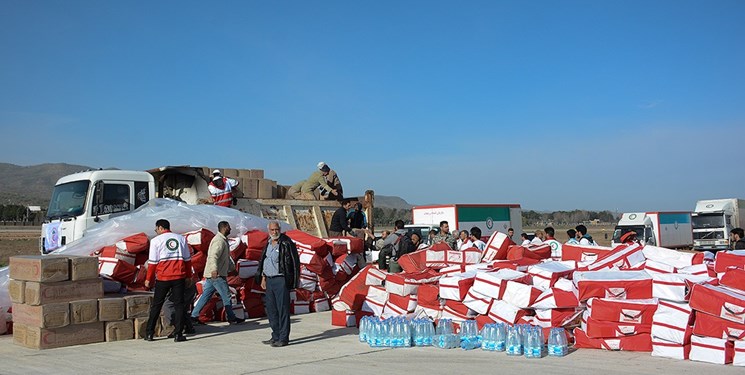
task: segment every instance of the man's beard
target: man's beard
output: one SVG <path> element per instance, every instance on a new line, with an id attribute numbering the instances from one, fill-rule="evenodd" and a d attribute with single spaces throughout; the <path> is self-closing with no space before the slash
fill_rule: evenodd
<path id="1" fill-rule="evenodd" d="M 275 234 L 277 235 L 271 234 L 270 236 L 272 240 L 278 240 L 280 236 L 280 234 Z"/>

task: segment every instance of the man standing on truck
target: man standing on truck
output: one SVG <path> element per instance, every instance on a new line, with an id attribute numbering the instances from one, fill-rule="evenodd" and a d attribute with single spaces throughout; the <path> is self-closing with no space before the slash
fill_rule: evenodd
<path id="1" fill-rule="evenodd" d="M 144 340 L 153 342 L 156 323 L 159 318 L 166 296 L 171 292 L 175 308 L 175 342 L 187 341 L 183 334 L 184 302 L 184 291 L 192 276 L 191 257 L 185 237 L 170 231 L 170 224 L 168 220 L 162 219 L 155 222 L 157 236 L 150 241 L 147 275 L 144 285 L 148 290 L 154 286 L 154 294 L 149 313 L 149 317 Z"/>
<path id="2" fill-rule="evenodd" d="M 457 249 L 457 243 L 455 237 L 450 233 L 449 229 L 449 225 L 448 221 L 440 221 L 440 233 L 435 236 L 433 240 L 435 244 L 442 242 L 446 243 L 452 249 Z"/>
<path id="3" fill-rule="evenodd" d="M 212 171 L 213 177 L 208 186 L 208 188 L 213 200 L 213 204 L 218 206 L 229 207 L 233 204 L 233 194 L 232 192 L 233 188 L 239 185 L 238 181 L 231 178 L 223 177 L 220 170 L 216 169 Z"/>

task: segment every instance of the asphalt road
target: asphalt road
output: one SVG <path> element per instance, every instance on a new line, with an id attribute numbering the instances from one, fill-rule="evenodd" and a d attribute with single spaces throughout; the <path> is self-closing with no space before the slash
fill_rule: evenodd
<path id="1" fill-rule="evenodd" d="M 562 358 L 526 359 L 522 357 L 509 357 L 502 353 L 455 349 L 445 350 L 431 347 L 417 348 L 372 348 L 358 341 L 356 328 L 338 328 L 330 325 L 330 312 L 293 316 L 290 346 L 275 349 L 260 342 L 270 337 L 266 319 L 252 320 L 240 326 L 230 326 L 225 323 L 197 327 L 198 333 L 190 337 L 188 342 L 177 343 L 165 338 L 150 342 L 135 340 L 94 344 L 38 351 L 13 345 L 10 335 L 0 336 L 0 374 L 75 374 L 86 373 L 109 374 L 135 373 L 139 375 L 171 373 L 186 374 L 376 374 L 513 374 L 524 373 L 590 375 L 627 374 L 631 375 L 652 374 L 745 374 L 745 368 L 652 357 L 649 353 L 617 352 L 583 349 L 575 351 Z"/>

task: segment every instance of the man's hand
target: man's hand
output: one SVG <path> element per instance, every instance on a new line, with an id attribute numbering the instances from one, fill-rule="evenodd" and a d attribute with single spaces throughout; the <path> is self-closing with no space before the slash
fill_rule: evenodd
<path id="1" fill-rule="evenodd" d="M 150 288 L 150 284 L 149 280 L 145 280 L 144 284 L 145 288 L 149 290 Z"/>
<path id="2" fill-rule="evenodd" d="M 262 277 L 261 286 L 262 289 L 265 290 L 266 290 L 266 277 Z"/>
<path id="3" fill-rule="evenodd" d="M 212 279 L 216 279 L 218 277 L 218 273 L 216 270 L 211 273 L 211 277 Z"/>

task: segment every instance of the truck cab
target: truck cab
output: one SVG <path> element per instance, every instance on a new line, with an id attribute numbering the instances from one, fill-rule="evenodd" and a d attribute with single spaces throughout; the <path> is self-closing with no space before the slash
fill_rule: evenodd
<path id="1" fill-rule="evenodd" d="M 695 211 L 692 218 L 693 227 L 694 249 L 713 251 L 725 250 L 730 247 L 729 234 L 731 230 L 737 227 L 743 227 L 745 219 L 745 200 L 739 199 L 715 199 L 713 200 L 702 200 L 697 202 Z"/>
<path id="2" fill-rule="evenodd" d="M 40 250 L 42 254 L 48 253 L 66 244 L 81 238 L 86 229 L 102 221 L 118 216 L 127 214 L 154 198 L 155 190 L 154 179 L 151 174 L 143 171 L 99 170 L 92 170 L 73 174 L 60 178 L 55 185 L 44 222 L 40 242 Z"/>
<path id="3" fill-rule="evenodd" d="M 637 212 L 635 213 L 624 213 L 618 223 L 614 231 L 612 238 L 611 246 L 615 248 L 617 246 L 621 244 L 620 238 L 625 234 L 632 231 L 636 232 L 638 240 L 645 244 L 656 245 L 657 241 L 655 235 L 654 224 L 651 218 L 644 212 Z"/>

